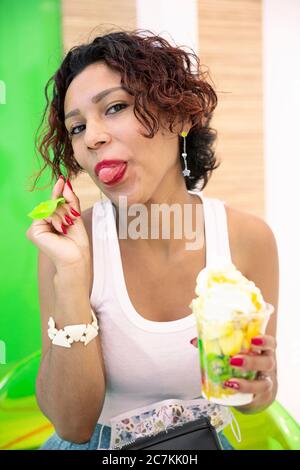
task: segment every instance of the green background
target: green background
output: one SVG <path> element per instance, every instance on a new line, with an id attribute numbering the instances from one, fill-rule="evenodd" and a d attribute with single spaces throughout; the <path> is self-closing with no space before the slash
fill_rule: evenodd
<path id="1" fill-rule="evenodd" d="M 1 245 L 0 257 L 1 263 L 0 286 L 0 335 L 2 354 L 0 369 L 0 375 L 12 364 L 40 348 L 41 340 L 37 277 L 37 248 L 25 237 L 32 220 L 26 215 L 36 204 L 50 196 L 52 189 L 29 191 L 33 180 L 28 178 L 44 165 L 40 157 L 38 158 L 34 143 L 36 132 L 41 120 L 45 104 L 44 88 L 48 80 L 58 67 L 62 57 L 61 6 L 59 0 L 0 0 L 0 78 L 2 86 L 2 98 L 0 106 L 0 156 L 1 160 L 0 183 L 1 218 Z M 38 182 L 38 187 L 43 187 L 49 184 L 50 172 L 46 170 Z M 3 101 L 3 82 L 5 86 L 5 95 Z M 4 359 L 4 344 L 6 355 Z"/>

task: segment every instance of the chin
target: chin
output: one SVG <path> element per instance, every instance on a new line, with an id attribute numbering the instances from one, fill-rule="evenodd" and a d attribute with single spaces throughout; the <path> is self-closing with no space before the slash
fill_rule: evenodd
<path id="1" fill-rule="evenodd" d="M 124 184 L 124 186 L 107 192 L 106 196 L 107 195 L 116 206 L 119 206 L 119 198 L 124 197 L 122 198 L 127 198 L 125 202 L 128 206 L 135 204 L 141 204 L 147 202 L 145 196 L 137 185 L 130 185 Z"/>
<path id="2" fill-rule="evenodd" d="M 111 199 L 113 203 L 119 207 L 120 203 L 122 204 L 122 203 L 127 205 L 127 207 L 132 205 L 135 204 L 139 204 L 144 203 L 144 202 L 141 197 L 134 193 L 135 194 L 128 192 L 120 192 L 116 195 L 111 195 Z M 126 198 L 125 202 L 120 201 L 119 198 L 123 198 L 121 197 Z"/>

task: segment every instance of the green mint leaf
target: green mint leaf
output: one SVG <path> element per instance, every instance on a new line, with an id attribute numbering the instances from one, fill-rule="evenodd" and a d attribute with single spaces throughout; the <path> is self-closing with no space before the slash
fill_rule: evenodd
<path id="1" fill-rule="evenodd" d="M 42 202 L 38 205 L 29 213 L 28 214 L 29 217 L 33 219 L 41 219 L 49 217 L 54 213 L 58 205 L 61 204 L 65 203 L 65 199 L 62 197 L 59 198 Z"/>

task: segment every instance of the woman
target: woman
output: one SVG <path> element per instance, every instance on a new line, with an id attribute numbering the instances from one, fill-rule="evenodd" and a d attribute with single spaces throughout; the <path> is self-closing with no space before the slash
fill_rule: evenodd
<path id="1" fill-rule="evenodd" d="M 194 294 L 196 276 L 207 264 L 217 250 L 228 257 L 240 271 L 260 288 L 265 300 L 276 308 L 265 335 L 257 338 L 250 354 L 235 358 L 235 367 L 259 371 L 258 379 L 252 382 L 237 378 L 224 385 L 255 396 L 253 402 L 238 409 L 244 413 L 256 413 L 269 406 L 276 397 L 276 314 L 278 299 L 278 256 L 274 236 L 268 225 L 259 218 L 227 206 L 222 201 L 202 197 L 200 189 L 204 188 L 212 171 L 218 166 L 212 147 L 216 136 L 209 123 L 218 98 L 201 70 L 198 57 L 171 45 L 163 38 L 137 30 L 130 32 L 116 32 L 95 38 L 93 42 L 70 49 L 53 78 L 53 95 L 48 106 L 48 125 L 38 149 L 57 180 L 52 191 L 53 200 L 63 195 L 65 200 L 50 217 L 32 223 L 26 235 L 39 249 L 39 284 L 43 342 L 42 359 L 36 385 L 37 398 L 41 409 L 54 425 L 56 432 L 42 448 L 47 449 L 86 449 L 109 448 L 112 418 L 128 411 L 172 398 L 190 400 L 200 396 L 198 353 L 195 346 L 196 327 L 189 305 Z M 107 198 L 81 214 L 80 203 L 69 180 L 83 170 Z M 92 324 L 91 305 L 99 320 L 100 333 L 86 344 L 67 335 L 58 341 L 57 332 L 68 325 Z M 161 231 L 165 216 L 153 222 L 153 209 L 158 204 L 179 209 L 179 218 L 169 224 L 169 233 L 166 238 Z M 196 240 L 192 246 L 186 243 L 194 238 L 185 233 L 176 237 L 178 227 L 184 224 L 185 207 L 189 208 L 189 230 Z M 136 206 L 143 216 L 139 231 L 135 210 Z M 231 448 L 221 432 L 222 448 Z M 68 180 L 60 175 L 62 166 L 67 170 Z M 53 319 L 48 335 L 48 322 L 51 315 Z M 159 236 L 150 236 L 156 227 Z M 198 70 L 192 71 L 192 58 Z"/>

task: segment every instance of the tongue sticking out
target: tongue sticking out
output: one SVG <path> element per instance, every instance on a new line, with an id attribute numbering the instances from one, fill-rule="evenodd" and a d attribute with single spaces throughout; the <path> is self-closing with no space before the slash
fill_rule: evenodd
<path id="1" fill-rule="evenodd" d="M 100 180 L 106 183 L 107 183 L 113 180 L 123 169 L 126 165 L 126 163 L 122 163 L 113 167 L 105 167 L 101 169 L 100 170 L 98 176 Z"/>

